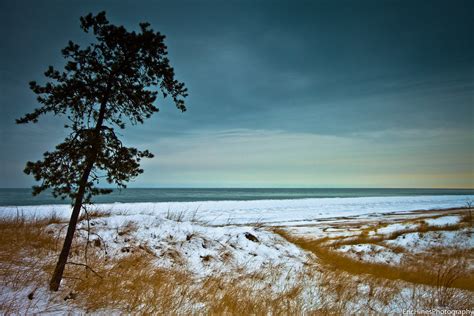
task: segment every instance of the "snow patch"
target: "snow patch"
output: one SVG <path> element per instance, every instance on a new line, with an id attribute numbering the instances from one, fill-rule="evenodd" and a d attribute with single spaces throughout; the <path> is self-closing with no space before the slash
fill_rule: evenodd
<path id="1" fill-rule="evenodd" d="M 380 228 L 376 229 L 376 233 L 384 235 L 389 235 L 398 231 L 401 231 L 411 229 L 415 229 L 419 226 L 418 224 L 410 223 L 394 223 L 396 224 L 391 224 L 387 226 Z"/>
<path id="2" fill-rule="evenodd" d="M 390 249 L 379 245 L 371 244 L 357 244 L 355 245 L 345 245 L 340 247 L 336 251 L 343 253 L 354 259 L 372 263 L 379 263 L 391 265 L 399 265 L 403 255 L 395 253 Z"/>
<path id="3" fill-rule="evenodd" d="M 474 235 L 472 229 L 464 229 L 457 231 L 432 231 L 421 233 L 420 232 L 414 233 L 409 233 L 398 236 L 397 239 L 385 241 L 384 244 L 391 246 L 404 248 L 411 252 L 416 253 L 424 252 L 436 247 L 445 247 L 453 249 L 474 249 Z"/>
<path id="4" fill-rule="evenodd" d="M 95 234 L 101 236 L 101 242 L 106 243 L 109 257 L 118 257 L 126 255 L 132 252 L 145 250 L 155 256 L 154 264 L 161 267 L 184 268 L 199 277 L 209 276 L 216 273 L 230 272 L 253 273 L 265 268 L 276 268 L 287 271 L 301 269 L 308 258 L 307 254 L 278 235 L 264 229 L 248 226 L 235 226 L 215 227 L 187 221 L 181 222 L 170 220 L 159 216 L 134 214 L 132 215 L 115 215 L 92 220 L 91 224 Z"/>
<path id="5" fill-rule="evenodd" d="M 454 225 L 460 222 L 460 217 L 458 216 L 443 216 L 441 217 L 423 220 L 429 225 L 432 226 L 439 226 Z"/>

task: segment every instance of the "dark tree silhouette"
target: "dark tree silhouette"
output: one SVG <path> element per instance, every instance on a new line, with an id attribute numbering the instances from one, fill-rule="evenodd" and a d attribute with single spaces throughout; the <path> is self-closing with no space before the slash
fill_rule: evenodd
<path id="1" fill-rule="evenodd" d="M 124 129 L 126 123 L 134 124 L 141 123 L 159 109 L 153 104 L 160 94 L 164 97 L 171 96 L 177 108 L 182 111 L 186 111 L 184 99 L 187 95 L 184 84 L 174 79 L 174 72 L 167 57 L 167 48 L 164 42 L 165 36 L 153 31 L 148 23 L 141 23 L 139 32 L 129 32 L 122 26 L 110 25 L 104 11 L 94 16 L 90 14 L 80 19 L 82 29 L 87 33 L 92 31 L 96 40 L 84 49 L 71 41 L 61 52 L 67 61 L 62 73 L 50 66 L 44 75 L 49 79 L 43 86 L 35 82 L 30 82 L 30 86 L 41 106 L 32 112 L 17 120 L 18 124 L 31 122 L 36 123 L 41 115 L 49 113 L 66 116 L 68 124 L 64 126 L 72 131 L 52 152 L 45 152 L 43 160 L 28 162 L 24 172 L 31 175 L 42 184 L 33 187 L 34 196 L 47 189 L 51 189 L 54 196 L 64 199 L 71 198 L 73 208 L 63 247 L 50 283 L 50 290 L 58 290 L 69 254 L 78 219 L 82 206 L 90 202 L 94 195 L 111 193 L 110 189 L 96 188 L 100 178 L 105 178 L 108 183 L 114 183 L 119 187 L 126 188 L 126 182 L 142 173 L 140 166 L 140 159 L 154 157 L 148 150 L 140 151 L 135 148 L 124 146 L 116 134 L 116 129 Z"/>

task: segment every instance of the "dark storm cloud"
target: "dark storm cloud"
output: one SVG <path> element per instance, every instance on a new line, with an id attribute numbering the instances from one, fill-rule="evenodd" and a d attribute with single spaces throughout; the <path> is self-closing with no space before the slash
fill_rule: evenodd
<path id="1" fill-rule="evenodd" d="M 3 1 L 0 14 L 2 43 L 0 76 L 2 113 L 1 118 L 2 160 L 16 167 L 18 162 L 39 157 L 39 153 L 51 147 L 60 134 L 55 127 L 45 127 L 31 136 L 32 129 L 14 126 L 14 119 L 35 106 L 33 95 L 28 90 L 26 82 L 39 79 L 48 64 L 62 65 L 59 50 L 71 39 L 83 43 L 90 41 L 78 27 L 78 16 L 106 9 L 111 22 L 135 28 L 139 21 L 149 21 L 153 27 L 167 35 L 171 61 L 175 66 L 178 77 L 186 83 L 190 91 L 188 102 L 189 111 L 182 116 L 168 102 L 160 106 L 161 112 L 144 126 L 125 132 L 128 141 L 148 143 L 159 137 L 206 131 L 233 129 L 259 129 L 341 136 L 357 135 L 388 130 L 402 131 L 408 129 L 459 129 L 469 134 L 473 125 L 473 80 L 474 50 L 473 35 L 474 5 L 472 1 L 174 1 Z M 13 167 L 2 170 L 3 178 L 19 178 L 19 171 Z"/>

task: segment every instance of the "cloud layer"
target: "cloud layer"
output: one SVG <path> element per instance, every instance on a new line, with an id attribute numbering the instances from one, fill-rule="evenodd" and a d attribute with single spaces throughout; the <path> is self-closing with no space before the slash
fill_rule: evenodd
<path id="1" fill-rule="evenodd" d="M 159 102 L 160 112 L 145 124 L 124 131 L 124 142 L 150 149 L 158 154 L 154 160 L 145 163 L 146 173 L 131 186 L 242 186 L 451 187 L 474 187 L 473 167 L 474 163 L 473 128 L 474 74 L 474 6 L 472 1 L 296 1 L 141 1 L 139 5 L 130 1 L 37 2 L 39 1 L 3 1 L 0 16 L 2 42 L 0 76 L 0 133 L 2 148 L 0 155 L 0 187 L 22 187 L 32 185 L 32 180 L 21 173 L 26 161 L 40 158 L 42 152 L 52 148 L 64 135 L 56 118 L 47 119 L 34 126 L 14 126 L 14 119 L 37 106 L 26 82 L 40 79 L 48 64 L 62 66 L 59 50 L 71 39 L 86 45 L 90 40 L 78 27 L 78 16 L 106 9 L 111 22 L 135 28 L 140 21 L 148 21 L 167 36 L 171 60 L 179 77 L 189 87 L 188 112 L 180 115 L 169 102 Z"/>

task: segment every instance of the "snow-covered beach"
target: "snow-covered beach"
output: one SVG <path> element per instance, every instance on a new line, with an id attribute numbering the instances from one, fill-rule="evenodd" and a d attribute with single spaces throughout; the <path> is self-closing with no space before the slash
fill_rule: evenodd
<path id="1" fill-rule="evenodd" d="M 328 198 L 289 199 L 281 200 L 218 201 L 176 202 L 134 203 L 111 203 L 91 205 L 89 209 L 132 215 L 133 214 L 162 215 L 169 213 L 181 213 L 185 216 L 194 216 L 200 220 L 212 225 L 261 223 L 277 225 L 289 225 L 329 218 L 380 214 L 394 212 L 404 212 L 408 211 L 442 209 L 464 207 L 468 201 L 474 200 L 474 195 L 438 195 L 434 196 L 405 196 L 371 197 Z M 62 218 L 68 218 L 71 210 L 70 204 L 57 205 L 9 206 L 0 206 L 0 216 L 5 217 L 15 216 L 20 212 L 23 216 L 40 218 L 49 216 L 53 213 Z"/>
<path id="2" fill-rule="evenodd" d="M 83 213 L 76 233 L 75 248 L 67 270 L 72 279 L 65 279 L 59 292 L 48 292 L 47 283 L 70 213 L 70 205 L 0 206 L 1 233 L 3 245 L 0 251 L 0 270 L 4 280 L 0 285 L 0 308 L 7 313 L 158 313 L 191 314 L 224 313 L 239 314 L 244 310 L 285 312 L 292 314 L 365 312 L 369 307 L 380 313 L 398 313 L 413 307 L 434 308 L 443 302 L 445 308 L 472 308 L 473 291 L 470 276 L 474 270 L 474 237 L 471 214 L 465 207 L 474 195 L 290 199 L 284 200 L 220 201 L 97 204 L 87 207 L 89 218 Z M 457 274 L 452 277 L 455 283 L 436 284 L 432 279 L 438 272 L 454 268 Z M 89 275 L 82 265 L 87 264 L 95 273 Z"/>

